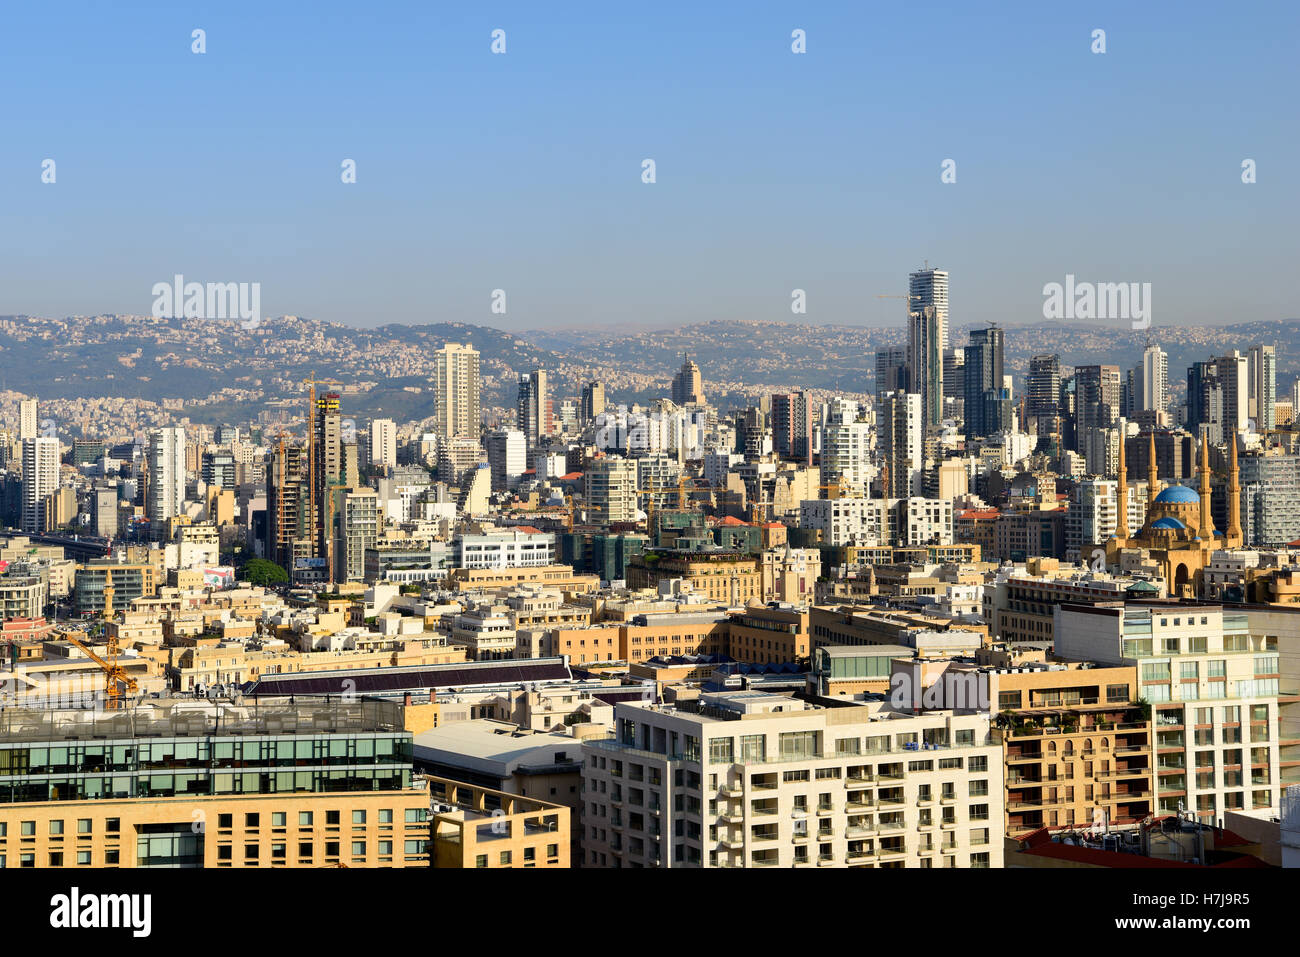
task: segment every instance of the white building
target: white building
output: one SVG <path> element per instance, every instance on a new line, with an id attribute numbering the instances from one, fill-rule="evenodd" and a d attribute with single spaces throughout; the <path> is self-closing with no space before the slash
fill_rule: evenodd
<path id="1" fill-rule="evenodd" d="M 29 533 L 39 533 L 44 531 L 45 517 L 45 498 L 59 489 L 59 463 L 60 451 L 59 440 L 55 437 L 33 437 L 22 440 L 23 453 L 22 466 L 23 493 L 22 504 L 22 531 Z"/>
<path id="2" fill-rule="evenodd" d="M 397 463 L 396 452 L 396 425 L 392 419 L 373 419 L 370 423 L 370 439 L 369 448 L 370 462 L 371 466 L 395 467 Z"/>
<path id="3" fill-rule="evenodd" d="M 455 542 L 457 566 L 461 568 L 478 569 L 498 569 L 516 567 L 534 567 L 552 565 L 555 561 L 555 536 L 535 530 L 503 529 L 480 534 L 465 534 L 458 537 Z"/>
<path id="4" fill-rule="evenodd" d="M 750 691 L 701 694 L 696 711 L 639 703 L 615 704 L 615 738 L 583 742 L 582 864 L 597 867 L 1000 867 L 1002 863 L 1003 779 L 1000 747 L 991 740 L 988 715 L 931 712 L 915 716 L 886 710 L 882 702 L 828 709 L 780 695 Z"/>
<path id="5" fill-rule="evenodd" d="M 799 527 L 822 531 L 822 544 L 836 546 L 848 545 L 879 546 L 890 544 L 890 505 L 885 499 L 842 498 L 805 500 L 800 505 Z"/>
<path id="6" fill-rule="evenodd" d="M 185 462 L 186 440 L 184 427 L 167 427 L 155 430 L 149 434 L 148 455 L 148 479 L 146 516 L 151 523 L 162 523 L 182 513 L 186 476 Z"/>

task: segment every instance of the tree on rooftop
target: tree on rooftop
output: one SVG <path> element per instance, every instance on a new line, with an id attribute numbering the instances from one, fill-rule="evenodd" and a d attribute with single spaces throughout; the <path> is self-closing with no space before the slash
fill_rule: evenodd
<path id="1" fill-rule="evenodd" d="M 251 584 L 263 586 L 288 582 L 289 577 L 285 569 L 279 565 L 266 559 L 253 558 L 243 568 L 241 572 L 243 579 Z"/>

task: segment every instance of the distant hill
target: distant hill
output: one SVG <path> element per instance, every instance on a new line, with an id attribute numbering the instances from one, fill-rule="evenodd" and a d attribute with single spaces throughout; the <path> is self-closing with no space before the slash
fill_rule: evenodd
<path id="1" fill-rule="evenodd" d="M 874 389 L 874 354 L 878 349 L 906 344 L 906 329 L 719 320 L 670 329 L 623 333 L 615 329 L 541 330 L 518 334 L 466 323 L 400 324 L 362 329 L 296 317 L 271 318 L 249 332 L 236 321 L 159 319 L 130 316 L 43 318 L 0 316 L 0 387 L 38 395 L 47 400 L 92 397 L 181 401 L 196 421 L 223 422 L 243 418 L 274 401 L 300 398 L 305 377 L 333 378 L 364 390 L 349 398 L 349 410 L 362 417 L 381 414 L 404 422 L 433 415 L 431 385 L 434 352 L 447 342 L 470 343 L 481 353 L 485 407 L 513 407 L 518 373 L 540 367 L 551 372 L 555 400 L 578 395 L 583 381 L 601 379 L 615 402 L 643 401 L 666 394 L 669 379 L 687 354 L 701 366 L 708 398 L 723 408 L 743 406 L 761 392 L 802 387 L 860 394 Z M 1005 326 L 1008 370 L 1021 390 L 1031 355 L 1057 352 L 1063 365 L 1114 364 L 1126 370 L 1138 364 L 1149 335 L 1169 353 L 1170 386 L 1176 393 L 1184 387 L 1188 363 L 1262 342 L 1277 344 L 1279 394 L 1287 392 L 1300 371 L 1300 356 L 1289 349 L 1300 333 L 1300 318 L 1224 325 L 1133 330 L 1126 325 L 1047 322 Z M 973 326 L 959 324 L 950 330 L 950 345 L 965 345 Z"/>

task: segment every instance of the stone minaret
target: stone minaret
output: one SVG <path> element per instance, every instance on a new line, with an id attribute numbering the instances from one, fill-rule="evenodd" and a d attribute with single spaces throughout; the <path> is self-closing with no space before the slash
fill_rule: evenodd
<path id="1" fill-rule="evenodd" d="M 1152 511 L 1159 488 L 1158 472 L 1154 431 L 1150 432 L 1149 453 L 1148 480 L 1148 511 Z"/>
<path id="2" fill-rule="evenodd" d="M 1229 548 L 1241 547 L 1243 540 L 1239 514 L 1240 500 L 1239 475 L 1237 448 L 1237 433 L 1234 428 L 1229 439 L 1230 445 L 1228 495 L 1227 509 L 1228 517 L 1228 527 L 1225 534 L 1225 546 Z"/>
<path id="3" fill-rule="evenodd" d="M 1201 443 L 1200 486 L 1200 518 L 1198 534 L 1203 540 L 1212 541 L 1214 530 L 1211 512 L 1211 499 L 1210 472 L 1208 454 L 1208 434 L 1203 431 Z"/>

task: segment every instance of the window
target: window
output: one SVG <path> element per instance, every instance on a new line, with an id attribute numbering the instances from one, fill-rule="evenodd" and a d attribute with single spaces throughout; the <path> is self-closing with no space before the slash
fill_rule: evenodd
<path id="1" fill-rule="evenodd" d="M 741 737 L 741 761 L 746 762 L 760 762 L 766 760 L 765 735 L 746 735 Z"/>
<path id="2" fill-rule="evenodd" d="M 313 856 L 313 844 L 310 842 L 300 842 L 298 854 L 299 857 L 308 859 Z"/>
<path id="3" fill-rule="evenodd" d="M 64 822 L 61 820 L 51 820 L 49 823 L 49 834 L 53 836 L 61 836 L 64 832 Z"/>
<path id="4" fill-rule="evenodd" d="M 245 849 L 245 861 L 258 861 L 260 852 L 259 845 L 255 844 L 246 844 Z"/>
<path id="5" fill-rule="evenodd" d="M 502 866 L 510 866 L 512 858 L 511 853 L 509 850 L 500 852 L 499 857 L 499 864 Z M 414 842 L 407 842 L 409 852 L 409 845 Z"/>
<path id="6" fill-rule="evenodd" d="M 393 813 L 392 809 L 381 809 L 379 812 L 379 823 L 382 825 L 391 825 L 393 821 Z"/>
<path id="7" fill-rule="evenodd" d="M 248 829 L 260 828 L 260 813 L 246 813 L 245 818 L 245 827 Z"/>
<path id="8" fill-rule="evenodd" d="M 309 811 L 299 811 L 299 827 L 313 827 L 313 812 Z"/>
<path id="9" fill-rule="evenodd" d="M 227 813 L 218 815 L 218 825 L 219 829 L 230 830 L 233 826 L 233 814 Z"/>
<path id="10" fill-rule="evenodd" d="M 286 844 L 282 843 L 277 843 L 272 845 L 272 857 L 273 861 L 282 861 L 286 859 Z"/>
<path id="11" fill-rule="evenodd" d="M 488 868 L 488 858 L 486 854 L 481 854 L 476 856 L 476 861 L 475 868 Z M 593 859 L 595 853 L 593 851 Z"/>
<path id="12" fill-rule="evenodd" d="M 351 845 L 351 853 L 354 858 L 364 858 L 366 851 L 366 846 L 364 841 L 353 841 Z"/>
<path id="13" fill-rule="evenodd" d="M 77 864 L 80 866 L 89 866 L 91 863 L 91 851 L 77 851 Z"/>
<path id="14" fill-rule="evenodd" d="M 336 827 L 340 824 L 340 812 L 337 810 L 328 810 L 326 813 L 326 825 Z"/>
<path id="15" fill-rule="evenodd" d="M 360 810 L 353 810 L 352 815 L 352 823 L 355 825 L 366 825 L 366 811 L 362 809 Z"/>
<path id="16" fill-rule="evenodd" d="M 92 834 L 92 819 L 78 819 L 78 834 Z"/>
<path id="17" fill-rule="evenodd" d="M 272 826 L 274 827 L 281 828 L 286 826 L 286 812 L 272 812 Z"/>
<path id="18" fill-rule="evenodd" d="M 392 841 L 380 841 L 378 844 L 378 852 L 381 858 L 391 857 L 392 851 Z M 481 866 L 486 866 L 486 859 L 484 856 L 484 864 Z"/>
<path id="19" fill-rule="evenodd" d="M 709 760 L 710 764 L 731 763 L 734 759 L 734 738 L 717 738 L 709 740 Z"/>
<path id="20" fill-rule="evenodd" d="M 105 851 L 105 861 L 106 865 L 116 865 L 119 863 L 120 851 L 117 849 L 110 849 Z"/>
<path id="21" fill-rule="evenodd" d="M 972 773 L 980 773 L 987 772 L 988 766 L 988 760 L 987 756 L 981 755 L 973 756 L 968 759 L 968 771 Z"/>
<path id="22" fill-rule="evenodd" d="M 112 834 L 120 832 L 120 818 L 107 818 L 105 824 L 105 832 Z"/>

